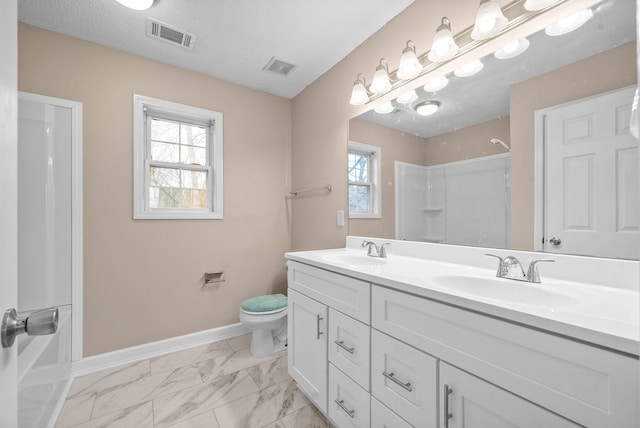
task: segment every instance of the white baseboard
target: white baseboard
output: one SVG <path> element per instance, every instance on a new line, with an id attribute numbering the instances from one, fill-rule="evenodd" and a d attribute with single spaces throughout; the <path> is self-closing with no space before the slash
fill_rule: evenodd
<path id="1" fill-rule="evenodd" d="M 72 376 L 77 377 L 117 366 L 126 363 L 130 363 L 147 359 L 188 348 L 244 334 L 250 331 L 240 323 L 229 325 L 154 342 L 88 357 L 72 362 Z"/>

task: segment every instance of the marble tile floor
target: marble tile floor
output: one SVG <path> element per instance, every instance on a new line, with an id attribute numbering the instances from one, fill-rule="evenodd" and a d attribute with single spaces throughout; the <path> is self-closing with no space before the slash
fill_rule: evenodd
<path id="1" fill-rule="evenodd" d="M 299 390 L 287 372 L 287 352 L 256 359 L 249 354 L 250 334 L 236 337 L 121 366 L 76 378 L 73 382 L 55 428 L 165 428 L 319 428 L 331 426 Z"/>

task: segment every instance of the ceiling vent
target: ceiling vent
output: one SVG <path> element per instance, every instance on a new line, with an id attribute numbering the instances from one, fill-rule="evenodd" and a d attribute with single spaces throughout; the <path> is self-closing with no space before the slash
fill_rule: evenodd
<path id="1" fill-rule="evenodd" d="M 295 65 L 286 62 L 275 57 L 272 57 L 265 67 L 263 69 L 264 71 L 268 71 L 282 75 L 286 76 L 295 66 Z"/>
<path id="2" fill-rule="evenodd" d="M 194 43 L 196 38 L 195 34 L 190 33 L 175 27 L 148 18 L 147 29 L 147 35 L 153 38 L 156 38 L 165 41 L 174 45 L 178 45 L 188 49 L 193 49 Z"/>

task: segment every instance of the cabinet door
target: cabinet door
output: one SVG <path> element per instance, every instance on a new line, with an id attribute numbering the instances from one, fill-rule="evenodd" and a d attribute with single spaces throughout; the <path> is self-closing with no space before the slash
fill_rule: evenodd
<path id="1" fill-rule="evenodd" d="M 442 411 L 440 413 L 440 426 L 447 428 L 555 428 L 576 428 L 580 426 L 566 419 L 476 377 L 440 361 L 440 403 Z M 446 422 L 446 415 L 450 416 Z"/>
<path id="2" fill-rule="evenodd" d="M 288 371 L 292 378 L 296 380 L 298 386 L 320 410 L 326 413 L 327 409 L 327 336 L 326 331 L 328 310 L 326 306 L 289 288 L 288 293 Z"/>

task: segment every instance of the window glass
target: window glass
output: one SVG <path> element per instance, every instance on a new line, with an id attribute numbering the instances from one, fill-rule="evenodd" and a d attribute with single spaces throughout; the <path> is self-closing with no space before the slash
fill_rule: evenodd
<path id="1" fill-rule="evenodd" d="M 150 218 L 183 219 L 189 218 L 208 219 L 222 219 L 222 153 L 222 113 L 150 98 L 135 94 L 134 129 L 135 157 L 134 186 L 134 218 L 146 219 Z"/>

